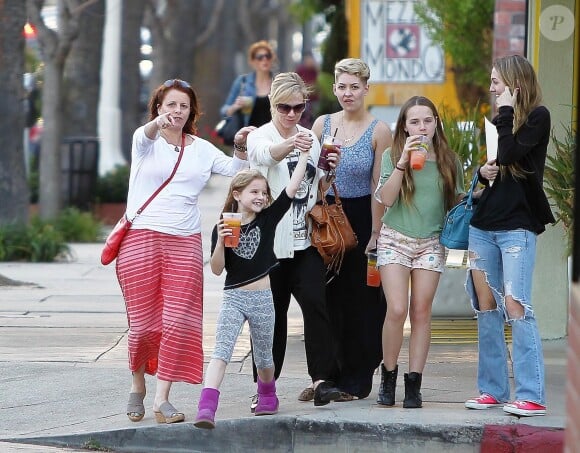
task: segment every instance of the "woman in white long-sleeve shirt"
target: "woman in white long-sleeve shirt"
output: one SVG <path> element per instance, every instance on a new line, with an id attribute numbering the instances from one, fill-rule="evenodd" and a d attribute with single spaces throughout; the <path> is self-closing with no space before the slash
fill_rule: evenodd
<path id="1" fill-rule="evenodd" d="M 129 367 L 132 373 L 132 382 L 127 411 L 130 420 L 139 421 L 146 415 L 143 403 L 146 391 L 145 374 L 158 375 L 153 408 L 158 423 L 171 423 L 184 421 L 184 414 L 175 409 L 168 401 L 172 382 L 202 383 L 203 369 L 202 330 L 203 288 L 203 261 L 201 227 L 198 197 L 213 172 L 232 177 L 238 170 L 247 167 L 245 140 L 252 127 L 241 129 L 236 137 L 235 157 L 229 157 L 210 143 L 196 136 L 195 124 L 200 112 L 196 93 L 188 83 L 178 79 L 164 81 L 154 92 L 149 102 L 150 121 L 134 131 L 131 169 L 127 207 L 127 216 L 133 223 L 122 244 L 116 263 L 117 276 L 124 296 L 129 324 L 128 339 Z M 170 183 L 157 195 L 141 214 L 135 217 L 137 211 L 171 174 L 176 164 L 182 146 L 184 151 L 176 172 Z"/>

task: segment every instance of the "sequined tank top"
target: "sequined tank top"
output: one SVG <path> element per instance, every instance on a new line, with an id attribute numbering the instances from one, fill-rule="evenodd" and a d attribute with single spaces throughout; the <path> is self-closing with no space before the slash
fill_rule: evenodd
<path id="1" fill-rule="evenodd" d="M 378 120 L 374 119 L 356 143 L 349 146 L 342 145 L 341 150 L 341 159 L 336 171 L 336 183 L 341 198 L 354 198 L 364 196 L 371 194 L 371 182 L 372 172 L 375 154 L 372 144 L 372 138 L 373 132 Z M 324 121 L 322 135 L 327 134 L 331 135 L 330 126 L 330 115 L 326 115 Z M 332 188 L 328 193 L 333 195 Z"/>

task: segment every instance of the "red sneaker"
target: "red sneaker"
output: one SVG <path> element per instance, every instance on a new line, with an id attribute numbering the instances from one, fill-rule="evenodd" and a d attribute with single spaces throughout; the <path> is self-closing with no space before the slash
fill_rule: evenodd
<path id="1" fill-rule="evenodd" d="M 517 400 L 510 403 L 504 405 L 503 410 L 507 413 L 522 416 L 540 416 L 546 414 L 546 406 L 542 405 L 529 401 L 519 401 Z"/>
<path id="2" fill-rule="evenodd" d="M 489 394 L 484 393 L 476 398 L 470 399 L 465 402 L 465 407 L 471 409 L 478 409 L 478 410 L 491 408 L 502 405 L 499 401 Z"/>

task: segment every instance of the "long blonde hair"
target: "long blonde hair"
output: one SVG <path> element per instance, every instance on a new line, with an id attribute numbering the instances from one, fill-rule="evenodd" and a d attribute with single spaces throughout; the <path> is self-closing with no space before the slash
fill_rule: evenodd
<path id="1" fill-rule="evenodd" d="M 426 106 L 431 110 L 435 118 L 436 124 L 436 128 L 433 140 L 433 146 L 436 157 L 436 161 L 439 173 L 443 181 L 444 206 L 446 211 L 455 205 L 457 196 L 456 198 L 457 169 L 456 165 L 458 158 L 455 152 L 450 149 L 435 105 L 428 98 L 421 96 L 413 96 L 401 107 L 395 130 L 391 152 L 391 160 L 394 167 L 399 160 L 403 151 L 408 134 L 405 129 L 407 116 L 409 109 L 415 106 Z M 403 202 L 407 204 L 411 204 L 415 189 L 412 172 L 408 166 L 404 173 L 401 187 L 400 196 Z"/>
<path id="2" fill-rule="evenodd" d="M 535 71 L 527 59 L 519 55 L 511 55 L 496 59 L 493 65 L 504 84 L 509 87 L 513 94 L 515 88 L 519 88 L 514 109 L 514 122 L 512 130 L 514 136 L 519 129 L 526 121 L 531 111 L 540 105 L 542 101 L 542 95 Z M 519 178 L 524 177 L 525 173 L 517 162 L 506 166 L 499 166 L 502 178 L 507 169 L 514 177 Z"/>
<path id="3" fill-rule="evenodd" d="M 268 199 L 267 200 L 268 206 L 272 201 L 271 190 L 266 177 L 259 171 L 255 169 L 245 169 L 236 173 L 232 179 L 228 193 L 223 207 L 222 212 L 238 212 L 239 205 L 238 202 L 234 197 L 234 192 L 241 192 L 251 183 L 255 180 L 263 180 L 266 182 Z"/>
<path id="4" fill-rule="evenodd" d="M 499 58 L 495 60 L 493 66 L 496 70 L 504 83 L 513 92 L 515 88 L 519 88 L 514 109 L 514 117 L 513 134 L 523 125 L 532 110 L 539 106 L 542 100 L 542 95 L 535 71 L 527 59 L 519 55 L 512 55 Z"/>

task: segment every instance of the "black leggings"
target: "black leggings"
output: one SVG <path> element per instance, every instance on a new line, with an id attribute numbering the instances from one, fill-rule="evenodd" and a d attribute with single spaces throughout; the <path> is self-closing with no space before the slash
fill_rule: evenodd
<path id="1" fill-rule="evenodd" d="M 273 348 L 273 354 L 276 379 L 280 376 L 285 356 L 287 337 L 287 314 L 292 294 L 302 310 L 304 326 L 305 347 L 308 371 L 313 382 L 320 380 L 331 380 L 336 378 L 337 372 L 336 347 L 326 307 L 325 267 L 322 259 L 314 247 L 310 247 L 305 250 L 295 252 L 293 258 L 279 260 L 280 265 L 270 272 L 270 278 L 275 310 L 275 322 Z M 255 382 L 257 374 L 253 363 Z"/>

